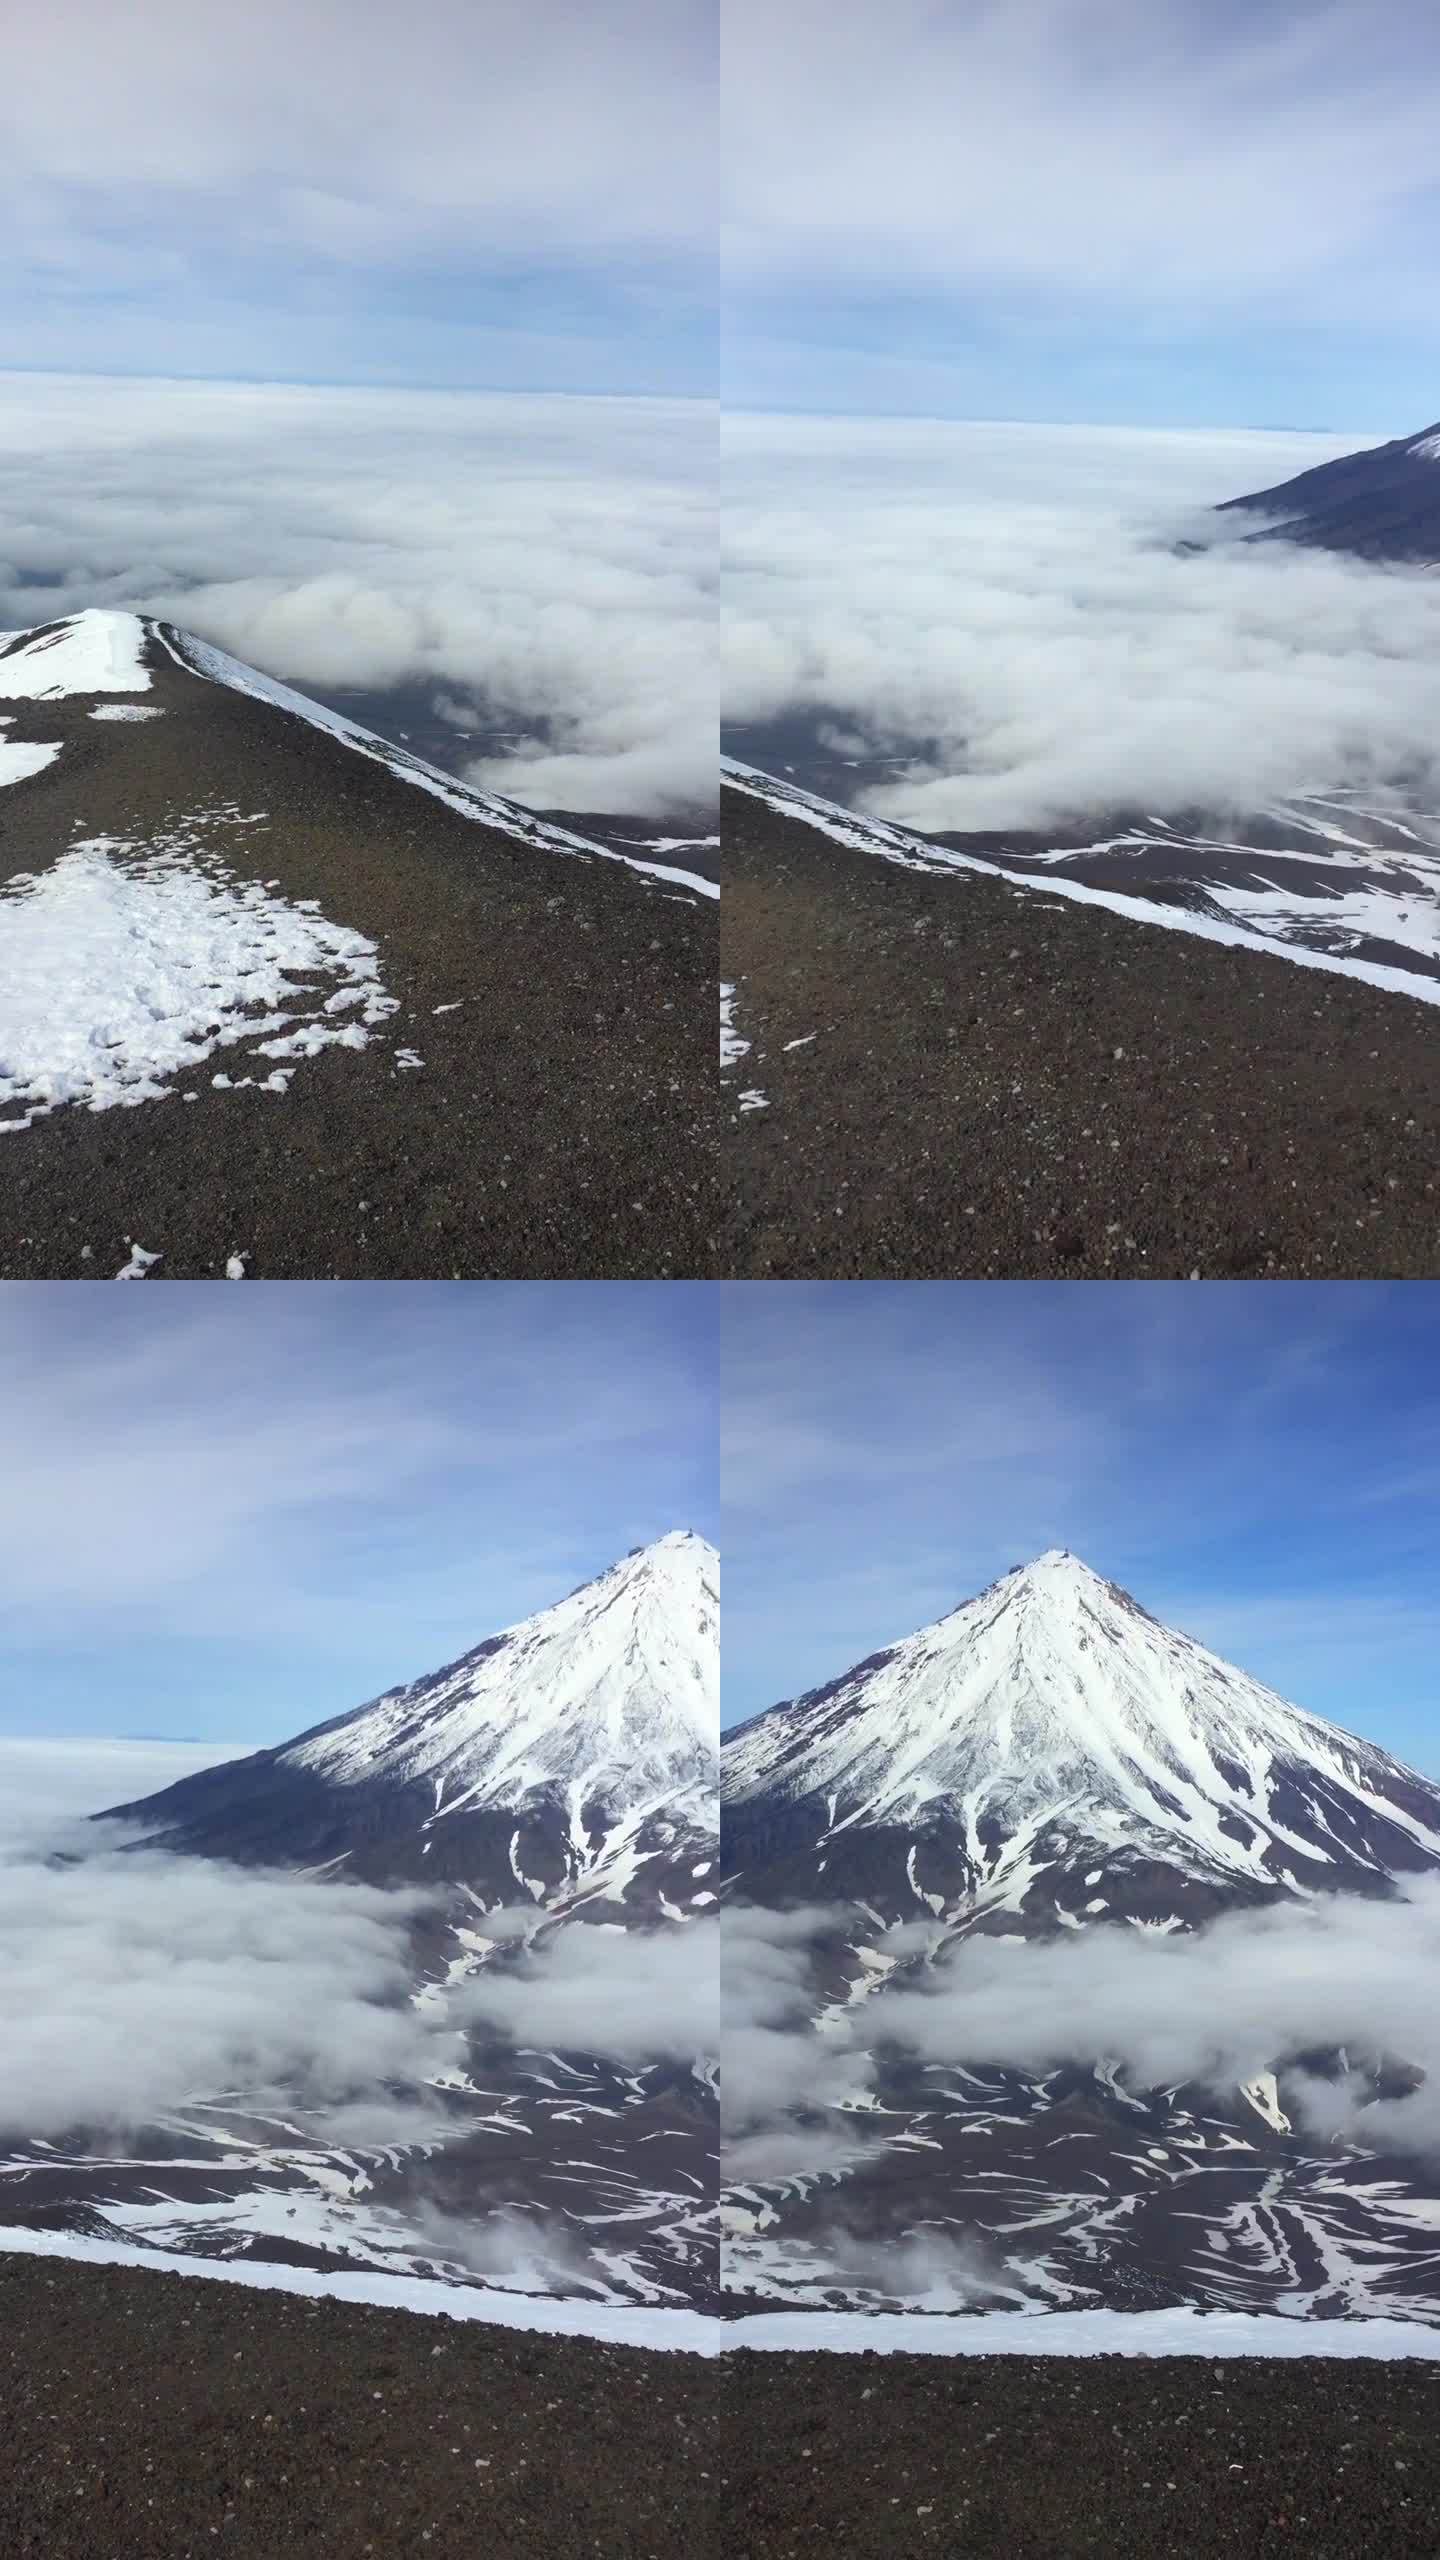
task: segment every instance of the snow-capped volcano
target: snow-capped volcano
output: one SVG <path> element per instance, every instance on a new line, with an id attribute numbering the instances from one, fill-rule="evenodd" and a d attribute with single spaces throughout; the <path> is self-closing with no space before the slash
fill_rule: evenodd
<path id="1" fill-rule="evenodd" d="M 1148 1919 L 1194 1916 L 1217 1899 L 1294 1889 L 1384 1890 L 1389 1878 L 1440 1864 L 1440 1793 L 1372 1745 L 1292 1706 L 1188 1637 L 1162 1626 L 1126 1593 L 1062 1550 L 1014 1570 L 947 1616 L 815 1691 L 769 1710 L 726 1739 L 724 1827 L 736 1859 L 757 1827 L 795 1868 L 835 1867 L 862 1837 L 872 1894 L 884 1841 L 893 1871 L 881 1896 L 898 1915 L 906 1903 L 1023 1914 L 1034 1926 L 1073 1920 L 1092 1903 L 1089 1871 L 1104 1860 L 1105 1906 Z"/>
<path id="2" fill-rule="evenodd" d="M 741 1948 L 760 1947 L 759 2038 L 744 2040 L 742 2085 L 762 2090 L 730 2153 L 726 2284 L 737 2295 L 811 2303 L 905 2299 L 956 2283 L 965 2302 L 1136 2308 L 1164 2302 L 1334 2315 L 1393 2308 L 1438 2320 L 1436 2166 L 1366 2142 L 1366 2108 L 1414 2083 L 1413 2060 L 1309 2038 L 1303 2056 L 1280 2018 L 1269 2066 L 1207 2078 L 1194 2035 L 1195 2079 L 1150 2086 L 1087 2025 L 1086 1997 L 1214 1923 L 1264 1942 L 1291 1909 L 1322 1924 L 1349 1896 L 1391 1904 L 1440 1874 L 1440 1789 L 1375 1746 L 1305 1712 L 1171 1628 L 1070 1554 L 1054 1550 L 1010 1572 L 942 1619 L 726 1737 L 722 1783 L 722 1860 Z M 966 1994 L 1035 1998 L 1038 1965 L 1045 2003 L 1065 2002 L 1062 2067 L 996 2056 Z M 1307 2126 L 1305 2090 L 1327 2084 L 1344 2136 Z M 939 2040 L 914 2037 L 916 2015 L 944 2020 Z"/>
<path id="3" fill-rule="evenodd" d="M 1379 561 L 1409 562 L 1428 567 L 1440 564 L 1440 426 L 1431 425 L 1410 436 L 1339 457 L 1274 486 L 1227 502 L 1217 512 L 1251 512 L 1271 519 L 1251 540 L 1281 539 Z"/>
<path id="4" fill-rule="evenodd" d="M 531 1899 L 548 1907 L 683 1913 L 707 1894 L 693 1869 L 707 1866 L 718 1826 L 718 1557 L 703 1538 L 678 1531 L 633 1552 L 560 1602 L 488 1638 L 457 1661 L 254 1757 L 211 1770 L 120 1811 L 168 1848 L 271 1865 L 318 1866 L 380 1882 L 416 1878 L 463 1887 L 472 1905 Z"/>
<path id="5" fill-rule="evenodd" d="M 421 2088 L 375 2093 L 405 2106 L 338 2131 L 298 2093 L 204 2088 L 156 2125 L 0 2146 L 7 2217 L 212 2257 L 298 2258 L 305 2263 L 493 2277 L 521 2290 L 584 2290 L 603 2299 L 710 2302 L 715 2290 L 716 2091 L 705 1998 L 718 1858 L 718 1558 L 702 1537 L 678 1531 L 633 1551 L 567 1597 L 487 1638 L 458 1661 L 270 1750 L 209 1768 L 97 1820 L 127 1819 L 115 1858 L 151 1857 L 158 1908 L 171 1861 L 201 1857 L 318 1876 L 340 1896 L 350 1880 L 435 1887 L 405 1904 L 411 2003 L 444 2054 Z M 663 1984 L 688 1964 L 697 1987 L 693 2050 L 629 2033 L 638 1985 Z M 509 1983 L 497 2017 L 484 2003 L 486 1980 Z M 582 2007 L 562 1987 L 583 1984 Z"/>

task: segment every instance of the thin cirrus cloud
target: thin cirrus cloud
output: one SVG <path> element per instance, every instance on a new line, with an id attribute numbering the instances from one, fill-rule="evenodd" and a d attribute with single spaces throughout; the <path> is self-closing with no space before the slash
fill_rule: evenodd
<path id="1" fill-rule="evenodd" d="M 541 807 L 654 812 L 702 806 L 713 797 L 716 753 L 714 420 L 703 404 L 255 386 L 12 378 L 0 438 L 0 627 L 17 628 L 94 604 L 160 613 L 299 687 L 382 689 L 409 683 L 478 703 L 515 741 L 472 766 L 471 779 Z"/>
<path id="2" fill-rule="evenodd" d="M 268 0 L 231 14 L 151 0 L 142 27 L 98 0 L 64 0 L 9 30 L 0 130 L 0 203 L 6 215 L 7 274 L 0 298 L 10 362 L 161 373 L 508 384 L 533 388 L 697 391 L 708 378 L 715 84 L 713 12 L 699 0 L 614 0 L 555 24 L 518 0 L 437 0 L 411 21 L 371 0 L 312 0 L 302 12 Z"/>
<path id="3" fill-rule="evenodd" d="M 758 0 L 736 0 L 727 14 L 728 251 L 737 398 L 750 403 L 1020 416 L 1256 417 L 1234 403 L 1246 367 L 1295 415 L 1335 424 L 1354 376 L 1355 343 L 1418 398 L 1434 364 L 1433 28 L 1397 0 L 1215 9 L 1192 0 L 905 0 L 881 14 L 857 0 L 793 0 L 778 14 Z"/>
<path id="4" fill-rule="evenodd" d="M 1300 790 L 1331 787 L 1431 789 L 1440 785 L 1440 585 L 1427 570 L 1380 567 L 1317 550 L 1218 539 L 1211 519 L 1200 557 L 1176 547 L 1223 500 L 1279 481 L 1368 439 L 1341 437 L 743 417 L 727 429 L 725 699 L 731 719 L 756 722 L 795 712 L 838 720 L 869 743 L 911 759 L 892 784 L 865 795 L 876 814 L 932 830 L 1048 830 L 1118 814 L 1223 819 Z"/>

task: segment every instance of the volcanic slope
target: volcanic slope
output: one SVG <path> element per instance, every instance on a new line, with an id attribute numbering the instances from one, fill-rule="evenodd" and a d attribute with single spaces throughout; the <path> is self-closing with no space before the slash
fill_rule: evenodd
<path id="1" fill-rule="evenodd" d="M 714 1204 L 713 883 L 680 860 L 605 846 L 466 786 L 167 623 L 98 611 L 0 639 L 0 1272 L 7 1276 L 569 1276 L 694 1274 L 707 1268 Z"/>
<path id="2" fill-rule="evenodd" d="M 1105 2052 L 1041 2072 L 963 2046 L 963 2010 L 943 2062 L 898 2030 L 897 1994 L 991 1996 L 1017 1941 L 1062 1948 L 1056 1997 L 1083 2001 L 1085 1934 L 1122 1932 L 1143 1945 L 1329 1896 L 1388 1900 L 1440 1872 L 1440 1789 L 1376 1747 L 1299 1710 L 1172 1629 L 1068 1554 L 1053 1552 L 1009 1574 L 940 1621 L 731 1733 L 722 1752 L 722 1860 L 731 1912 L 736 1947 L 780 1935 L 803 1951 L 791 1989 L 809 2023 L 799 2069 L 774 2085 L 811 2091 L 808 2109 L 729 2109 L 727 2285 L 734 2295 L 809 2302 L 916 2294 L 1042 2307 L 1162 2305 L 1340 2315 L 1384 2310 L 1440 2322 L 1440 2170 L 1364 2143 L 1305 2134 L 1286 2077 L 1302 2064 L 1359 2104 L 1407 2087 L 1405 2057 L 1278 2052 L 1242 2082 L 1149 2086 Z"/>
<path id="3" fill-rule="evenodd" d="M 1280 484 L 1224 502 L 1217 514 L 1253 513 L 1268 520 L 1248 539 L 1259 542 L 1279 539 L 1381 562 L 1407 562 L 1426 567 L 1440 566 L 1440 425 L 1432 425 L 1410 436 L 1348 454 L 1301 473 Z"/>
<path id="4" fill-rule="evenodd" d="M 604 2050 L 604 1945 L 632 1975 L 694 1927 L 697 1964 L 713 1920 L 718 1852 L 718 1561 L 704 1539 L 679 1531 L 633 1553 L 556 1605 L 490 1638 L 452 1665 L 268 1751 L 213 1768 L 97 1820 L 125 1820 L 133 1847 L 375 1884 L 434 1888 L 413 1922 L 413 2003 L 437 2030 L 437 2069 L 425 2088 L 402 2093 L 415 2114 L 413 2138 L 387 2124 L 371 2138 L 338 2139 L 319 2110 L 267 2093 L 213 2092 L 133 2140 L 81 2127 L 64 2143 L 20 2143 L 0 2163 L 0 2216 L 188 2254 L 247 2256 L 462 2279 L 477 2268 L 529 2290 L 573 2290 L 606 2299 L 710 2304 L 715 2290 L 715 2092 L 703 2002 L 697 1997 L 695 2054 L 650 2061 Z M 521 2049 L 486 2020 L 479 1978 L 494 1971 L 526 1980 L 578 1958 L 593 1981 L 598 2050 Z M 464 2033 L 464 2067 L 439 2056 L 439 2032 Z"/>
<path id="5" fill-rule="evenodd" d="M 1055 855 L 1025 871 L 998 842 L 942 842 L 849 810 L 772 775 L 731 764 L 725 771 L 721 1077 L 729 1111 L 732 1203 L 723 1267 L 733 1276 L 1427 1276 L 1440 1269 L 1440 1066 L 1432 1002 L 1440 979 L 1398 965 L 1400 924 L 1371 901 L 1371 928 L 1390 936 L 1386 961 L 1250 928 L 1141 889 L 1124 853 L 1108 852 L 1107 884 L 1055 877 Z M 1370 822 L 1319 802 L 1309 810 L 1315 895 L 1344 894 Z M 1433 857 L 1412 843 L 1415 932 L 1431 935 L 1440 877 L 1418 879 Z M 1195 851 L 1177 838 L 1167 853 L 1178 898 Z M 1332 847 L 1326 834 L 1343 820 L 1353 845 Z"/>

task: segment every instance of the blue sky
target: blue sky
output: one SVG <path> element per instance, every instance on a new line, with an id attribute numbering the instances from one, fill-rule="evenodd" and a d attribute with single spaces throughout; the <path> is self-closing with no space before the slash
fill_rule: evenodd
<path id="1" fill-rule="evenodd" d="M 1371 1737 L 1433 1775 L 1440 1761 L 1440 1284 L 756 1283 L 724 1290 L 722 1352 L 725 1599 L 724 1692 L 727 1724 L 828 1677 L 970 1596 L 1001 1572 L 1052 1546 L 1068 1547 L 1152 1609 L 1299 1703 Z"/>
<path id="2" fill-rule="evenodd" d="M 682 1526 L 716 1535 L 716 1301 L 700 1283 L 211 1284 L 109 1289 L 17 1282 L 0 1291 L 0 1398 L 8 1460 L 0 1493 L 0 1734 L 196 1736 L 253 1745 L 273 1742 L 451 1659 L 502 1625 L 558 1598 L 631 1547 Z"/>
<path id="3" fill-rule="evenodd" d="M 0 201 L 6 237 L 0 332 L 8 366 L 42 371 L 612 393 L 708 394 L 713 386 L 715 11 L 710 0 L 602 0 L 560 18 L 523 0 L 434 0 L 408 16 L 377 0 L 252 0 L 244 11 L 196 10 L 192 0 L 146 0 L 142 26 L 110 0 L 57 0 L 8 29 L 0 127 Z"/>
<path id="4" fill-rule="evenodd" d="M 1440 214 L 1433 136 L 1440 97 L 1440 23 L 1399 0 L 954 0 L 726 0 L 727 397 L 736 407 L 1096 423 L 1287 426 L 1394 433 L 1428 424 L 1440 409 L 1440 315 L 1433 292 Z"/>

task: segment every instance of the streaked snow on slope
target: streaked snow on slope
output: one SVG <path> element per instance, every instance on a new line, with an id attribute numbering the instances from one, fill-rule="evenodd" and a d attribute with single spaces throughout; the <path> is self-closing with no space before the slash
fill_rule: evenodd
<path id="1" fill-rule="evenodd" d="M 386 1777 L 431 1780 L 437 1788 L 432 1824 L 485 1805 L 519 1810 L 533 1794 L 560 1789 L 573 1807 L 581 1864 L 590 1865 L 594 1853 L 579 1825 L 585 1806 L 604 1803 L 615 1826 L 660 1808 L 714 1832 L 718 1783 L 718 1559 L 704 1538 L 676 1531 L 625 1559 L 559 1603 L 504 1631 L 446 1672 L 387 1694 L 360 1713 L 293 1745 L 282 1757 L 343 1783 Z"/>
<path id="2" fill-rule="evenodd" d="M 146 844 L 101 835 L 77 843 L 43 872 L 13 876 L 0 889 L 0 977 L 7 991 L 0 1039 L 0 1131 L 17 1129 L 66 1104 L 97 1110 L 161 1099 L 175 1077 L 223 1053 L 233 1070 L 224 1080 L 283 1094 L 299 1059 L 330 1047 L 363 1048 L 377 1025 L 398 1008 L 383 986 L 376 948 L 363 935 L 283 898 L 262 883 L 242 880 L 184 829 Z"/>
<path id="3" fill-rule="evenodd" d="M 145 630 L 139 616 L 90 608 L 51 626 L 20 633 L 0 633 L 0 698 L 52 699 L 104 692 L 135 693 L 151 689 L 151 676 L 144 662 Z"/>
<path id="4" fill-rule="evenodd" d="M 544 849 L 571 855 L 579 853 L 622 864 L 628 869 L 708 898 L 719 899 L 719 885 L 684 869 L 638 859 L 579 836 L 512 803 L 490 797 L 278 681 L 251 668 L 219 648 L 167 626 L 156 625 L 156 636 L 178 665 L 213 682 L 275 706 L 332 735 L 400 779 L 422 789 L 465 816 Z"/>
<path id="5" fill-rule="evenodd" d="M 1404 1803 L 1408 1775 L 1382 1751 L 1289 1704 L 1182 1633 L 1166 1628 L 1070 1554 L 1053 1550 L 830 1686 L 765 1714 L 726 1742 L 724 1802 L 761 1796 L 831 1802 L 825 1836 L 839 1835 L 857 1821 L 910 1823 L 940 1804 L 962 1823 L 981 1876 L 1014 1870 L 1011 1900 L 1024 1888 L 1020 1870 L 1042 1824 L 1062 1815 L 1075 1843 L 1090 1839 L 1108 1860 L 1122 1840 L 1163 1849 L 1168 1863 L 1272 1885 L 1281 1869 L 1302 1863 L 1390 1871 L 1366 1844 L 1376 1832 L 1392 1848 L 1440 1859 L 1440 1833 Z M 1291 1805 L 1296 1772 L 1324 1774 L 1325 1798 Z"/>

